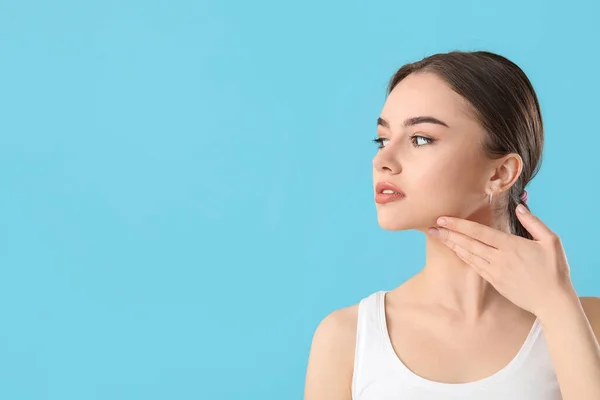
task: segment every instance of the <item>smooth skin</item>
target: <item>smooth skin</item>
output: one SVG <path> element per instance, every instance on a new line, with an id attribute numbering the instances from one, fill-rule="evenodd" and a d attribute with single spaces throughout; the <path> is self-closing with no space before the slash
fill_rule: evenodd
<path id="1" fill-rule="evenodd" d="M 417 229 L 426 236 L 426 263 L 421 271 L 384 296 L 388 331 L 395 353 L 409 369 L 423 378 L 443 383 L 465 383 L 482 379 L 499 371 L 515 357 L 537 316 L 542 324 L 563 397 L 567 400 L 600 399 L 600 297 L 577 297 L 569 277 L 569 267 L 559 237 L 532 213 L 519 214 L 519 218 L 535 240 L 528 240 L 510 234 L 507 216 L 497 217 L 491 210 L 516 181 L 523 167 L 519 154 L 511 154 L 496 160 L 488 159 L 479 146 L 486 134 L 475 117 L 473 108 L 433 73 L 413 73 L 399 83 L 389 95 L 381 113 L 378 135 L 382 143 L 373 160 L 373 185 L 380 181 L 388 181 L 398 185 L 407 196 L 400 201 L 376 206 L 379 225 L 386 230 Z M 358 303 L 332 312 L 321 321 L 314 333 L 306 373 L 304 400 L 350 400 L 354 358 Z M 410 118 L 430 116 L 442 121 L 445 125 L 431 123 L 407 124 Z M 442 229 L 437 220 L 443 215 L 450 222 Z M 429 233 L 431 227 L 441 228 L 439 236 Z M 487 204 L 492 191 L 494 204 Z M 417 348 L 429 348 L 429 352 L 419 352 Z"/>

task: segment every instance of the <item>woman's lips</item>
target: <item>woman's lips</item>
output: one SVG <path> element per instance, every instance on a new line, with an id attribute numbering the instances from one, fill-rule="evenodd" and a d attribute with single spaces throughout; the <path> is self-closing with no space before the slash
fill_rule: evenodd
<path id="1" fill-rule="evenodd" d="M 375 196 L 375 202 L 379 204 L 385 204 L 391 202 L 400 200 L 405 198 L 406 196 L 400 193 L 398 194 L 376 193 Z"/>
<path id="2" fill-rule="evenodd" d="M 375 199 L 376 203 L 381 204 L 389 203 L 390 202 L 400 200 L 407 196 L 402 192 L 400 188 L 390 182 L 377 182 L 375 189 Z M 382 193 L 385 191 L 392 191 L 395 193 Z"/>

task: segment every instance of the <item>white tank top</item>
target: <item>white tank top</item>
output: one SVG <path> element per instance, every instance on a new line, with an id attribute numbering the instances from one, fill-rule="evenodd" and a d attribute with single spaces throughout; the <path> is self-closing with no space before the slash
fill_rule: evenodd
<path id="1" fill-rule="evenodd" d="M 431 381 L 415 374 L 404 365 L 393 349 L 386 324 L 384 296 L 387 291 L 378 291 L 361 300 L 359 304 L 354 369 L 352 384 L 352 400 L 400 400 L 404 399 L 419 400 L 443 399 L 480 400 L 558 400 L 562 399 L 552 362 L 539 320 L 536 319 L 527 338 L 515 358 L 501 370 L 490 376 L 474 382 L 454 384 Z"/>

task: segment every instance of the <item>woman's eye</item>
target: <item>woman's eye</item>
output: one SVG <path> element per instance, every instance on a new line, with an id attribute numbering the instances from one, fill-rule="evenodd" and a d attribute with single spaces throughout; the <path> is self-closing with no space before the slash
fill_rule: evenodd
<path id="1" fill-rule="evenodd" d="M 414 135 L 410 137 L 410 138 L 413 143 L 414 147 L 420 147 L 424 145 L 429 144 L 434 142 L 434 140 L 426 137 L 417 135 Z M 420 144 L 418 139 L 422 139 L 425 141 L 424 144 L 422 140 Z"/>
<path id="2" fill-rule="evenodd" d="M 375 138 L 377 139 L 373 139 L 373 143 L 374 142 L 379 144 L 379 149 L 382 149 L 384 146 L 383 142 L 388 140 L 390 139 L 384 138 Z"/>
<path id="3" fill-rule="evenodd" d="M 425 145 L 433 143 L 435 140 L 433 139 L 418 135 L 414 135 L 410 137 L 410 139 L 414 147 L 421 147 Z M 372 141 L 379 144 L 378 148 L 381 149 L 385 147 L 385 145 L 389 139 L 385 138 L 377 138 Z"/>

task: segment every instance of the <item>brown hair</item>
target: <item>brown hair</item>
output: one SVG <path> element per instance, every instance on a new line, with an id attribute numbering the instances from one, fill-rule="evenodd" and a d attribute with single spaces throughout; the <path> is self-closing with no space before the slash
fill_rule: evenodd
<path id="1" fill-rule="evenodd" d="M 541 165 L 544 139 L 542 118 L 538 99 L 533 87 L 527 76 L 515 63 L 500 55 L 485 51 L 466 52 L 460 51 L 432 55 L 417 62 L 406 64 L 399 69 L 390 80 L 387 91 L 388 96 L 396 85 L 410 74 L 417 72 L 429 72 L 435 74 L 446 82 L 450 88 L 467 100 L 474 108 L 477 119 L 487 133 L 482 149 L 489 158 L 496 159 L 511 153 L 519 154 L 523 161 L 523 169 L 518 179 L 510 189 L 502 206 L 509 214 L 511 232 L 519 236 L 532 239 L 531 235 L 521 224 L 517 218 L 515 209 L 518 204 L 522 202 L 520 198 L 526 186 L 536 175 Z"/>

